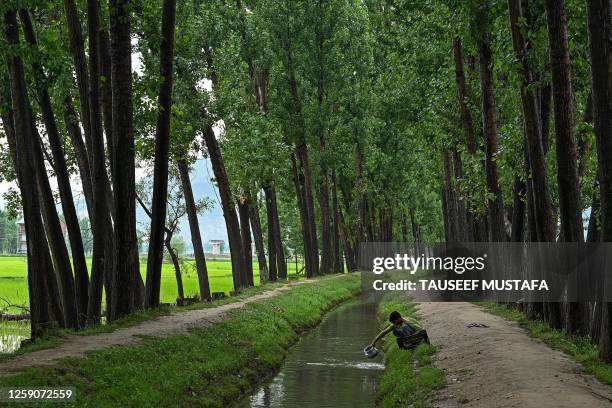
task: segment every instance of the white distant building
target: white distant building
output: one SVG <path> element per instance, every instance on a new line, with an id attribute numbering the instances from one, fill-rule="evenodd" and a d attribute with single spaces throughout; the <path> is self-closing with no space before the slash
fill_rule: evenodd
<path id="1" fill-rule="evenodd" d="M 19 228 L 18 237 L 18 243 L 17 252 L 21 254 L 23 254 L 27 253 L 27 240 L 26 235 L 25 224 L 23 220 L 19 220 L 17 223 Z"/>
<path id="2" fill-rule="evenodd" d="M 220 255 L 223 253 L 225 244 L 224 240 L 209 240 L 209 244 L 211 249 L 211 254 L 216 255 Z"/>

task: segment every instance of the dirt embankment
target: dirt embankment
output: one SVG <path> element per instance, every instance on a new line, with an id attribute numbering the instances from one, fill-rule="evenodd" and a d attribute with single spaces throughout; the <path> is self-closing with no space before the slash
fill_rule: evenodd
<path id="1" fill-rule="evenodd" d="M 562 352 L 551 349 L 539 340 L 532 338 L 515 323 L 490 314 L 478 306 L 468 303 L 427 303 L 419 303 L 419 310 L 432 343 L 439 348 L 434 358 L 436 366 L 446 370 L 448 387 L 440 392 L 433 405 L 437 407 L 538 407 L 573 408 L 612 407 L 612 387 L 604 385 L 592 376 L 583 373 L 580 365 Z M 489 327 L 465 327 L 471 323 L 482 323 Z"/>
<path id="2" fill-rule="evenodd" d="M 109 333 L 103 333 L 85 336 L 74 334 L 66 335 L 60 345 L 53 348 L 22 354 L 0 364 L 0 376 L 6 375 L 17 370 L 34 366 L 52 365 L 55 360 L 67 357 L 81 357 L 87 352 L 96 350 L 111 346 L 130 344 L 140 341 L 141 336 L 153 336 L 162 337 L 171 334 L 185 331 L 192 327 L 204 327 L 222 320 L 227 312 L 241 307 L 252 302 L 273 297 L 284 291 L 289 290 L 291 285 L 304 284 L 311 281 L 303 281 L 296 283 L 289 284 L 240 300 L 215 307 L 181 312 L 147 321 L 131 327 L 122 328 Z"/>

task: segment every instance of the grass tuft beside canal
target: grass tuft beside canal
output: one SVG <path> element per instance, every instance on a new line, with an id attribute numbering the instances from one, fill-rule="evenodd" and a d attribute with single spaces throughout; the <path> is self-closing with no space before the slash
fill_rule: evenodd
<path id="1" fill-rule="evenodd" d="M 75 387 L 77 396 L 74 406 L 192 406 L 223 407 L 229 405 L 279 368 L 289 347 L 298 340 L 300 333 L 318 324 L 326 312 L 336 305 L 356 295 L 360 290 L 360 276 L 356 274 L 321 278 L 312 283 L 292 286 L 291 289 L 272 298 L 251 303 L 228 313 L 227 319 L 208 327 L 195 328 L 186 334 L 178 334 L 162 338 L 146 337 L 137 345 L 112 347 L 93 352 L 82 358 L 63 359 L 52 367 L 30 368 L 7 377 L 0 378 L 0 387 Z"/>
<path id="2" fill-rule="evenodd" d="M 377 406 L 387 408 L 405 407 L 409 406 L 416 407 L 429 407 L 434 391 L 445 387 L 446 383 L 444 371 L 433 366 L 432 357 L 436 350 L 434 346 L 427 344 L 423 344 L 410 351 L 399 349 L 395 340 L 390 333 L 385 341 L 384 352 L 385 370 L 379 380 L 377 391 Z M 381 328 L 388 325 L 388 315 L 396 309 L 403 317 L 418 321 L 416 313 L 416 306 L 406 298 L 400 298 L 396 295 L 390 295 L 382 299 L 378 311 Z"/>

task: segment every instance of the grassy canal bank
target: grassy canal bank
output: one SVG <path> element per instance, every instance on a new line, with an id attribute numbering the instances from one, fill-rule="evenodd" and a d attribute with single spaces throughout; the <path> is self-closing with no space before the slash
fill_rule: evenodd
<path id="1" fill-rule="evenodd" d="M 360 292 L 360 276 L 356 274 L 321 278 L 309 284 L 297 285 L 272 298 L 251 303 L 230 312 L 225 320 L 208 327 L 193 329 L 187 333 L 172 335 L 164 338 L 146 337 L 139 344 L 106 348 L 90 353 L 84 358 L 61 359 L 54 367 L 30 368 L 0 379 L 0 387 L 75 387 L 77 397 L 74 406 L 202 406 L 219 407 L 226 406 L 242 395 L 251 391 L 256 384 L 279 368 L 289 347 L 297 341 L 300 333 L 316 325 L 327 311 L 339 303 L 352 297 Z"/>
<path id="2" fill-rule="evenodd" d="M 386 408 L 407 407 L 425 407 L 429 406 L 434 391 L 444 387 L 446 382 L 444 371 L 433 366 L 431 357 L 435 352 L 435 346 L 423 344 L 410 351 L 399 349 L 394 338 L 390 333 L 385 340 L 384 353 L 385 370 L 379 381 L 377 389 L 377 406 Z M 389 325 L 388 316 L 392 311 L 397 310 L 403 317 L 413 321 L 418 321 L 415 304 L 406 299 L 395 296 L 386 296 L 379 305 L 378 312 L 381 329 Z"/>

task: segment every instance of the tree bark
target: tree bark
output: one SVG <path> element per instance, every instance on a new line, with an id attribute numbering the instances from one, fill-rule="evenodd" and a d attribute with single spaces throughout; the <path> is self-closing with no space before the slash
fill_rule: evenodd
<path id="1" fill-rule="evenodd" d="M 34 62 L 32 66 L 35 76 L 37 94 L 51 150 L 58 187 L 72 254 L 72 263 L 74 268 L 77 320 L 75 325 L 80 326 L 86 323 L 87 312 L 89 279 L 79 222 L 70 185 L 70 178 L 55 117 L 47 87 L 47 79 L 42 67 L 38 62 Z M 38 45 L 33 25 L 28 10 L 20 9 L 19 14 L 23 28 L 26 42 L 37 51 Z"/>
<path id="2" fill-rule="evenodd" d="M 578 174 L 580 178 L 585 176 L 587 169 L 589 154 L 591 150 L 591 142 L 587 131 L 581 131 L 579 135 L 578 146 L 579 163 L 578 168 Z M 588 94 L 583 115 L 583 122 L 587 124 L 593 124 L 593 109 L 592 90 L 590 90 Z"/>
<path id="3" fill-rule="evenodd" d="M 454 176 L 453 181 L 453 192 L 455 197 L 457 216 L 457 240 L 464 242 L 472 242 L 473 233 L 469 219 L 470 218 L 467 210 L 459 187 L 463 176 L 463 165 L 460 153 L 457 149 L 452 149 L 453 173 Z"/>
<path id="4" fill-rule="evenodd" d="M 271 193 L 271 187 L 264 185 L 264 189 L 266 205 L 267 223 L 268 250 L 269 280 L 272 281 L 276 281 L 278 277 L 277 259 L 277 255 L 275 241 L 275 225 L 276 219 L 274 213 L 273 201 Z M 302 214 L 302 207 L 300 203 L 301 201 L 300 197 L 298 197 L 298 205 L 300 209 L 300 220 L 303 221 Z"/>
<path id="5" fill-rule="evenodd" d="M 87 60 L 85 55 L 84 42 L 84 38 L 82 33 L 81 24 L 79 20 L 77 8 L 74 0 L 64 0 L 64 6 L 69 36 L 70 50 L 72 55 L 79 94 L 80 110 L 80 115 L 84 132 L 86 149 L 90 163 L 92 163 L 92 143 L 90 117 L 89 84 Z"/>
<path id="6" fill-rule="evenodd" d="M 569 49 L 567 27 L 567 20 L 564 0 L 545 0 L 549 37 L 550 65 L 552 82 L 556 143 L 557 165 L 557 175 L 561 221 L 561 234 L 566 242 L 584 242 L 577 160 L 576 140 L 575 140 L 572 108 L 573 104 L 571 82 Z"/>
<path id="7" fill-rule="evenodd" d="M 268 235 L 269 257 L 269 265 L 271 272 L 274 263 L 275 278 L 286 279 L 287 277 L 287 266 L 285 258 L 280 227 L 280 223 L 276 193 L 274 186 L 270 185 L 264 185 L 264 190 L 266 198 L 267 215 L 268 223 Z"/>
<path id="8" fill-rule="evenodd" d="M 574 134 L 573 114 L 572 109 L 573 104 L 571 82 L 569 50 L 567 28 L 567 20 L 564 0 L 546 0 L 545 4 L 548 27 L 549 41 L 550 66 L 552 82 L 556 143 L 557 167 L 557 176 L 561 225 L 561 236 L 564 241 L 573 242 L 580 242 L 584 241 L 576 145 Z M 587 334 L 589 328 L 584 323 L 583 315 L 586 303 L 568 302 L 566 306 L 566 330 L 570 333 L 578 333 Z M 568 292 L 573 288 L 567 287 Z"/>
<path id="9" fill-rule="evenodd" d="M 65 126 L 72 145 L 73 147 L 79 172 L 89 218 L 93 220 L 94 214 L 94 209 L 93 188 L 91 174 L 91 169 L 88 154 L 82 136 L 81 129 L 79 125 L 79 120 L 69 93 L 68 92 L 63 102 L 64 107 L 63 114 Z"/>
<path id="10" fill-rule="evenodd" d="M 160 57 L 160 77 L 162 81 L 159 89 L 158 102 L 159 106 L 156 129 L 155 158 L 154 171 L 151 226 L 149 242 L 145 303 L 146 307 L 150 308 L 159 307 L 161 284 L 161 271 L 163 258 L 164 230 L 166 219 L 168 177 L 169 169 L 170 135 L 171 108 L 172 104 L 173 70 L 174 37 L 176 10 L 176 0 L 163 0 Z"/>
<path id="11" fill-rule="evenodd" d="M 545 157 L 541 136 L 537 99 L 533 89 L 533 75 L 528 64 L 526 43 L 518 24 L 522 15 L 520 0 L 508 0 L 514 51 L 520 63 L 521 87 L 521 96 L 523 112 L 525 133 L 527 144 L 531 174 L 531 197 L 533 201 L 534 218 L 538 240 L 543 242 L 555 240 L 555 230 L 552 218 L 552 206 L 547 176 Z"/>
<path id="12" fill-rule="evenodd" d="M 247 195 L 239 198 L 238 203 L 238 209 L 240 221 L 241 238 L 244 252 L 244 264 L 245 264 L 243 280 L 246 286 L 253 287 L 254 283 L 252 261 L 252 243 L 250 223 L 250 206 Z"/>
<path id="13" fill-rule="evenodd" d="M 110 0 L 109 5 L 110 16 L 111 52 L 112 123 L 112 136 L 116 149 L 112 153 L 116 167 L 113 179 L 113 191 L 115 198 L 115 227 L 116 257 L 118 261 L 112 278 L 113 292 L 113 304 L 111 320 L 124 316 L 143 306 L 142 279 L 139 269 L 138 244 L 136 231 L 135 182 L 135 149 L 133 125 L 131 49 L 131 22 L 130 9 L 131 5 L 129 0 Z"/>
<path id="14" fill-rule="evenodd" d="M 515 176 L 514 180 L 513 197 L 512 227 L 511 232 L 511 242 L 524 242 L 525 220 L 526 186 L 524 180 L 519 176 Z"/>
<path id="15" fill-rule="evenodd" d="M 31 337 L 34 339 L 42 337 L 54 324 L 54 319 L 60 326 L 64 326 L 63 315 L 59 301 L 59 292 L 45 235 L 40 232 L 44 231 L 36 172 L 33 133 L 32 125 L 33 121 L 29 118 L 30 112 L 22 60 L 17 55 L 10 55 L 8 61 L 13 118 L 2 118 L 8 139 L 13 135 L 13 159 L 19 183 L 26 231 L 28 254 L 28 284 L 31 319 Z M 19 46 L 19 30 L 15 11 L 9 10 L 4 13 L 4 33 L 7 44 L 13 46 Z"/>
<path id="16" fill-rule="evenodd" d="M 311 237 L 311 229 L 309 225 L 309 219 L 304 188 L 303 177 L 303 172 L 299 171 L 295 153 L 291 153 L 291 158 L 293 177 L 300 217 L 304 248 L 304 255 L 306 272 L 306 276 L 309 278 L 316 276 L 316 272 L 314 267 L 313 256 L 314 250 L 312 246 L 313 245 L 313 241 Z"/>
<path id="17" fill-rule="evenodd" d="M 333 215 L 332 222 L 332 239 L 333 261 L 333 273 L 341 273 L 344 271 L 342 259 L 342 253 L 340 235 L 340 225 L 341 221 L 340 216 L 340 212 L 337 194 L 337 178 L 335 169 L 332 169 L 331 177 L 332 185 L 331 187 L 332 191 L 332 211 Z"/>
<path id="18" fill-rule="evenodd" d="M 264 246 L 263 235 L 259 212 L 258 206 L 254 203 L 249 207 L 250 213 L 249 215 L 258 259 L 258 265 L 260 277 L 260 282 L 264 283 L 269 280 L 268 267 Z"/>
<path id="19" fill-rule="evenodd" d="M 297 179 L 302 196 L 304 221 L 303 226 L 303 231 L 304 239 L 310 241 L 307 250 L 305 242 L 305 254 L 307 277 L 313 277 L 319 274 L 319 255 L 314 207 L 312 179 L 309 161 L 308 147 L 306 142 L 304 114 L 302 108 L 302 102 L 299 94 L 297 81 L 293 64 L 293 53 L 287 45 L 285 50 L 287 55 L 285 68 L 289 86 L 292 104 L 292 109 L 291 114 L 296 122 L 293 131 L 295 134 L 295 157 L 297 160 Z"/>
<path id="20" fill-rule="evenodd" d="M 208 125 L 204 132 L 204 138 L 219 191 L 222 208 L 227 230 L 229 243 L 233 278 L 234 290 L 238 290 L 246 284 L 241 280 L 245 266 L 244 261 L 244 253 L 241 240 L 240 229 L 230 185 L 223 161 L 219 145 L 211 125 Z"/>
<path id="21" fill-rule="evenodd" d="M 467 89 L 465 77 L 462 50 L 461 41 L 459 37 L 455 37 L 453 40 L 453 52 L 455 67 L 455 77 L 457 84 L 457 93 L 465 140 L 468 151 L 471 154 L 475 154 L 477 150 L 477 146 L 473 123 L 469 108 L 467 105 Z"/>
<path id="22" fill-rule="evenodd" d="M 166 236 L 164 242 L 164 244 L 171 258 L 175 272 L 175 277 L 177 284 L 177 288 L 178 296 L 177 303 L 181 303 L 181 301 L 185 298 L 184 289 L 179 259 L 176 253 L 171 245 L 171 241 L 173 234 L 171 230 L 166 230 Z"/>
<path id="23" fill-rule="evenodd" d="M 443 148 L 443 172 L 444 176 L 443 183 L 444 205 L 445 210 L 444 213 L 446 220 L 446 234 L 447 242 L 457 242 L 458 238 L 457 227 L 458 229 L 456 199 L 454 194 L 452 161 L 451 154 L 448 148 Z"/>
<path id="24" fill-rule="evenodd" d="M 201 236 L 199 227 L 199 223 L 197 211 L 191 183 L 189 176 L 189 169 L 187 163 L 183 157 L 177 163 L 184 195 L 186 208 L 190 229 L 195 258 L 198 277 L 200 296 L 201 300 L 207 300 L 211 298 L 210 288 L 206 262 Z"/>
<path id="25" fill-rule="evenodd" d="M 601 237 L 603 241 L 608 242 L 612 240 L 612 160 L 609 160 L 612 156 L 612 79 L 610 74 L 612 67 L 612 51 L 609 39 L 612 32 L 610 20 L 612 18 L 609 0 L 587 0 L 587 8 L 593 95 L 594 125 L 597 144 L 600 193 Z M 602 307 L 601 334 L 600 339 L 600 354 L 603 359 L 608 362 L 612 361 L 612 303 L 604 303 Z"/>
<path id="26" fill-rule="evenodd" d="M 99 35 L 100 55 L 100 72 L 101 78 L 100 83 L 101 87 L 100 92 L 100 103 L 102 108 L 103 126 L 105 135 L 109 162 L 111 173 L 111 181 L 115 176 L 116 166 L 114 161 L 115 157 L 114 153 L 116 149 L 116 144 L 114 140 L 113 133 L 112 114 L 113 110 L 112 105 L 112 68 L 110 42 L 110 36 L 108 30 L 106 21 L 101 17 Z"/>
<path id="27" fill-rule="evenodd" d="M 107 199 L 106 173 L 104 147 L 104 141 L 101 124 L 101 119 L 99 103 L 99 34 L 98 29 L 99 25 L 98 4 L 97 0 L 87 0 L 89 44 L 89 72 L 90 88 L 89 92 L 91 145 L 92 167 L 92 178 L 94 190 L 94 217 L 92 224 L 94 236 L 88 311 L 88 321 L 92 323 L 100 322 L 102 293 L 105 271 L 108 271 L 108 260 L 105 247 L 109 238 L 105 214 L 109 211 Z"/>
<path id="28" fill-rule="evenodd" d="M 480 84 L 482 96 L 482 109 L 483 131 L 485 142 L 485 158 L 486 175 L 488 191 L 493 196 L 488 200 L 489 216 L 490 240 L 496 242 L 502 242 L 506 240 L 504 217 L 503 197 L 501 189 L 499 185 L 499 177 L 497 164 L 496 160 L 499 153 L 495 106 L 494 87 L 492 73 L 492 58 L 489 40 L 489 32 L 484 32 L 479 40 L 478 51 L 480 70 Z"/>

